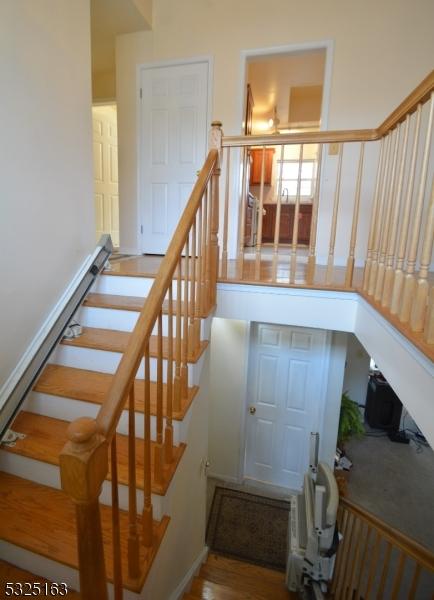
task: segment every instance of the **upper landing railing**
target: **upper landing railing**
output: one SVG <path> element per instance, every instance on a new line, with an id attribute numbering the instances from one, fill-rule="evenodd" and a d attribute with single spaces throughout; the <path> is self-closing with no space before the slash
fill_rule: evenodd
<path id="1" fill-rule="evenodd" d="M 220 270 L 220 278 L 277 283 L 281 285 L 299 285 L 352 289 L 356 288 L 398 323 L 424 338 L 424 343 L 434 344 L 433 289 L 430 280 L 434 227 L 433 156 L 432 147 L 434 70 L 422 82 L 377 129 L 304 132 L 283 134 L 222 137 L 221 160 L 223 193 Z M 248 199 L 251 191 L 257 200 Z"/>
<path id="2" fill-rule="evenodd" d="M 231 246 L 235 247 L 235 276 L 243 280 L 248 259 L 245 247 L 247 192 L 249 188 L 250 148 L 259 146 L 261 157 L 253 265 L 253 280 L 259 277 L 268 255 L 274 279 L 288 285 L 300 285 L 299 264 L 305 265 L 304 285 L 317 285 L 317 274 L 321 269 L 321 258 L 316 249 L 328 241 L 323 286 L 335 286 L 336 266 L 345 248 L 343 289 L 353 289 L 356 258 L 365 264 L 361 291 L 417 332 L 423 332 L 427 342 L 434 343 L 434 298 L 428 277 L 433 243 L 434 196 L 428 192 L 432 188 L 431 140 L 432 136 L 434 72 L 375 130 L 305 133 L 275 136 L 222 137 L 221 124 L 213 123 L 210 150 L 122 357 L 109 390 L 96 419 L 79 418 L 68 427 L 68 441 L 60 456 L 62 487 L 76 505 L 77 533 L 81 599 L 108 600 L 107 575 L 113 582 L 115 600 L 122 599 L 124 586 L 139 592 L 157 547 L 151 498 L 152 484 L 161 485 L 166 467 L 173 461 L 173 415 L 188 403 L 188 359 L 200 343 L 200 320 L 215 306 L 217 276 L 229 279 Z M 128 511 L 121 513 L 118 487 L 116 430 L 123 411 L 128 415 Z M 111 542 L 103 539 L 100 509 L 100 492 L 111 464 Z M 275 218 L 271 232 L 271 254 L 267 255 L 263 238 L 267 200 L 274 202 Z M 279 175 L 266 180 L 266 149 L 277 148 Z M 307 197 L 311 212 L 305 248 L 299 244 L 299 227 Z M 219 234 L 219 186 L 220 164 L 224 170 L 223 227 Z M 138 443 L 136 429 L 138 405 L 143 421 L 143 443 Z M 156 420 L 156 444 L 151 455 L 151 412 Z M 285 215 L 288 241 L 284 249 L 281 236 Z M 285 199 L 292 210 L 286 216 L 281 192 L 287 187 Z M 231 175 L 241 172 L 241 179 L 233 187 Z M 141 505 L 137 493 L 139 475 L 143 492 Z M 288 277 L 279 275 L 284 262 L 288 264 Z M 370 207 L 370 226 L 362 218 Z M 277 189 L 277 196 L 265 198 L 270 189 Z M 163 337 L 163 314 L 167 318 L 166 333 Z M 337 145 L 337 155 L 330 154 L 330 146 Z M 374 151 L 368 162 L 367 149 L 372 146 Z M 104 546 L 112 548 L 105 557 Z"/>

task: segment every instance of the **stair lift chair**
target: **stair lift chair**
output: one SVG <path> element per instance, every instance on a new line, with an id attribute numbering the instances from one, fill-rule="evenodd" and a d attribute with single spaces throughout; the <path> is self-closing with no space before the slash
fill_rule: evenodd
<path id="1" fill-rule="evenodd" d="M 302 493 L 291 497 L 291 505 L 289 535 L 289 556 L 287 565 L 286 580 L 289 590 L 301 592 L 307 589 L 312 590 L 315 598 L 322 598 L 327 589 L 327 583 L 332 577 L 334 562 L 338 544 L 338 534 L 336 520 L 339 501 L 338 489 L 333 472 L 326 463 L 317 461 L 318 451 L 318 434 L 311 434 L 311 457 L 309 471 L 305 474 Z"/>

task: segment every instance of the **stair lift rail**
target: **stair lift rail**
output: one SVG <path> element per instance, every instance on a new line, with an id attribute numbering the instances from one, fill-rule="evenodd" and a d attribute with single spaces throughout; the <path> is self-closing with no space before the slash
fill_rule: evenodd
<path id="1" fill-rule="evenodd" d="M 61 339 L 72 318 L 84 299 L 95 280 L 104 267 L 113 250 L 112 240 L 109 234 L 103 234 L 100 239 L 96 248 L 86 261 L 67 294 L 56 308 L 49 322 L 40 333 L 37 346 L 11 384 L 9 394 L 6 390 L 5 400 L 0 408 L 0 443 L 4 440 L 9 426 L 12 422 L 25 398 L 32 388 L 42 370 L 56 346 Z"/>

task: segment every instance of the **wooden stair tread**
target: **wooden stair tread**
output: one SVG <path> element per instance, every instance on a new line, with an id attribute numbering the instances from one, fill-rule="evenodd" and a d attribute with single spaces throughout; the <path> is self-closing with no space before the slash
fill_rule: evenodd
<path id="1" fill-rule="evenodd" d="M 58 466 L 60 453 L 67 440 L 66 430 L 70 422 L 36 414 L 25 411 L 20 411 L 13 424 L 14 430 L 27 435 L 24 439 L 17 440 L 14 447 L 1 446 L 2 450 Z M 174 460 L 170 465 L 166 465 L 164 469 L 164 478 L 161 484 L 154 483 L 154 463 L 153 459 L 156 443 L 151 441 L 151 470 L 152 492 L 159 495 L 164 495 L 168 488 L 185 449 L 186 445 L 181 444 L 173 449 Z M 117 433 L 118 475 L 119 483 L 128 485 L 128 437 Z M 136 438 L 136 467 L 137 487 L 143 490 L 144 480 L 144 441 Z M 110 472 L 107 478 L 111 479 Z"/>
<path id="2" fill-rule="evenodd" d="M 88 294 L 83 304 L 84 306 L 109 309 L 122 310 L 136 312 L 141 312 L 142 309 L 146 300 L 146 297 L 140 296 L 129 296 L 114 294 L 95 293 L 93 292 Z M 166 299 L 163 303 L 163 313 L 168 314 L 168 302 Z M 184 311 L 184 302 L 181 302 L 181 310 Z M 174 300 L 174 309 L 176 306 L 176 300 Z"/>
<path id="3" fill-rule="evenodd" d="M 267 600 L 272 597 L 275 600 L 288 600 L 296 597 L 291 594 L 287 588 L 285 582 L 284 574 L 280 572 L 236 560 L 230 559 L 216 555 L 210 553 L 207 563 L 203 565 L 200 571 L 199 577 L 209 582 L 227 587 L 235 591 L 244 593 L 246 598 L 251 598 L 255 600 Z"/>
<path id="4" fill-rule="evenodd" d="M 18 582 L 22 584 L 29 583 L 39 583 L 43 586 L 52 582 L 42 577 L 19 568 L 0 559 L 0 591 L 1 589 L 4 593 L 6 589 L 6 583 L 16 583 Z M 66 597 L 71 600 L 80 600 L 80 594 L 68 587 Z M 49 597 L 42 593 L 38 597 Z M 27 592 L 27 588 L 23 588 L 23 592 Z M 35 595 L 36 599 L 39 595 Z"/>
<path id="5" fill-rule="evenodd" d="M 83 327 L 83 333 L 77 338 L 62 340 L 62 344 L 81 347 L 114 352 L 123 353 L 126 348 L 131 335 L 131 332 L 99 328 Z M 188 355 L 188 362 L 193 363 L 197 362 L 208 345 L 208 341 L 201 341 L 198 349 Z M 150 336 L 150 357 L 157 357 L 157 352 L 158 336 Z M 168 338 L 163 336 L 163 358 L 167 359 L 168 355 Z"/>
<path id="6" fill-rule="evenodd" d="M 84 306 L 131 311 L 140 312 L 146 299 L 145 297 L 132 296 L 128 296 L 113 294 L 89 293 L 83 303 Z"/>
<path id="7" fill-rule="evenodd" d="M 4 473 L 0 471 L 0 538 L 8 542 L 76 569 L 78 565 L 76 538 L 76 530 L 75 507 L 64 492 Z M 168 525 L 170 519 L 166 516 L 159 522 L 154 521 L 153 536 L 154 542 L 152 548 L 146 549 L 140 543 L 140 560 L 141 574 L 139 580 L 131 580 L 128 576 L 127 554 L 128 526 L 128 514 L 124 511 L 120 511 L 122 572 L 124 576 L 124 586 L 134 592 L 140 592 Z M 113 581 L 113 559 L 111 525 L 111 507 L 101 505 L 101 519 L 107 576 L 109 580 Z M 142 529 L 140 515 L 138 521 L 138 532 Z"/>
<path id="8" fill-rule="evenodd" d="M 47 364 L 33 389 L 37 392 L 99 404 L 103 404 L 115 375 L 53 364 Z M 192 401 L 198 390 L 197 385 L 188 389 L 188 397 L 182 399 L 180 411 L 173 411 L 173 420 L 182 420 L 190 406 Z M 136 411 L 144 413 L 144 380 L 135 379 L 135 391 Z M 157 386 L 155 382 L 150 382 L 151 400 L 151 414 L 156 416 L 157 394 Z M 166 399 L 167 387 L 163 383 L 163 415 L 166 416 Z"/>

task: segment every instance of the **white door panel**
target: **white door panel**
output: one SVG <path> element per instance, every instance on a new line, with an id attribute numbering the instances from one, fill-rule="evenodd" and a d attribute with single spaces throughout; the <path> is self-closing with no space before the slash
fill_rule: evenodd
<path id="1" fill-rule="evenodd" d="M 308 466 L 310 432 L 318 430 L 321 407 L 324 395 L 322 385 L 328 352 L 326 331 L 320 330 L 262 324 L 254 324 L 252 328 L 251 350 L 249 362 L 249 392 L 247 414 L 245 476 L 250 478 L 293 489 L 300 489 L 304 474 Z"/>
<path id="2" fill-rule="evenodd" d="M 119 247 L 119 207 L 118 184 L 118 159 L 116 113 L 114 108 L 102 106 L 100 107 L 93 107 L 94 165 L 95 206 L 96 218 L 96 236 L 97 242 L 103 233 L 107 233 L 111 235 L 114 246 Z"/>
<path id="3" fill-rule="evenodd" d="M 141 73 L 142 100 L 141 105 L 141 140 L 140 149 L 141 174 L 140 193 L 143 231 L 142 248 L 143 253 L 164 254 L 190 194 L 196 178 L 196 171 L 202 167 L 206 152 L 208 92 L 208 63 L 198 63 L 143 69 Z"/>

